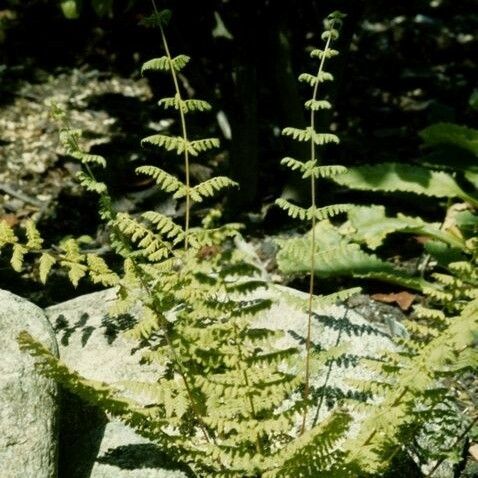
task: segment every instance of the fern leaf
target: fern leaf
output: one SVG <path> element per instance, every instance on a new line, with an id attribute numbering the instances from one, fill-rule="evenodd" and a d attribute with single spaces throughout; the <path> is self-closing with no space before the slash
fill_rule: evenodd
<path id="1" fill-rule="evenodd" d="M 319 208 L 314 207 L 310 207 L 307 211 L 306 217 L 310 220 L 314 217 L 319 221 L 323 220 L 348 211 L 353 207 L 351 204 L 338 204 L 336 205 L 332 205 Z"/>
<path id="2" fill-rule="evenodd" d="M 17 272 L 21 272 L 23 266 L 24 256 L 28 251 L 28 249 L 21 245 L 17 243 L 13 245 L 13 247 L 12 254 L 10 262 L 13 269 Z"/>
<path id="3" fill-rule="evenodd" d="M 194 140 L 196 141 L 191 141 L 191 147 L 195 152 L 196 154 L 202 152 L 207 151 L 214 148 L 218 148 L 220 145 L 219 139 L 217 138 L 204 138 L 206 139 Z"/>
<path id="4" fill-rule="evenodd" d="M 178 242 L 184 238 L 184 230 L 171 219 L 163 214 L 153 211 L 148 211 L 144 213 L 143 212 L 142 216 L 156 226 L 156 230 L 161 234 L 165 235 L 167 238 L 174 239 L 175 242 Z"/>
<path id="5" fill-rule="evenodd" d="M 313 132 L 310 127 L 305 128 L 307 129 L 302 129 L 290 127 L 288 127 L 283 129 L 282 134 L 286 136 L 289 136 L 296 140 L 303 142 L 305 142 L 310 141 L 312 136 Z"/>
<path id="6" fill-rule="evenodd" d="M 105 261 L 100 257 L 93 254 L 87 254 L 86 259 L 87 259 L 88 271 L 89 274 L 93 283 L 97 284 L 98 283 L 102 284 L 106 286 L 114 286 L 119 283 L 119 279 L 118 275 L 111 270 L 107 265 Z"/>
<path id="7" fill-rule="evenodd" d="M 275 202 L 279 207 L 286 211 L 289 216 L 295 219 L 298 218 L 302 220 L 306 219 L 308 214 L 308 210 L 293 204 L 286 200 L 287 199 L 279 198 Z"/>
<path id="8" fill-rule="evenodd" d="M 183 154 L 185 150 L 186 151 L 193 156 L 197 156 L 197 150 L 192 146 L 191 142 L 184 140 L 184 138 L 179 136 L 169 136 L 161 134 L 155 134 L 142 139 L 141 144 L 150 144 L 156 146 L 161 147 L 168 151 L 175 151 L 179 155 Z"/>
<path id="9" fill-rule="evenodd" d="M 38 230 L 33 220 L 27 220 L 24 226 L 26 233 L 27 238 L 27 242 L 26 247 L 31 250 L 36 250 L 41 249 L 43 243 L 43 239 L 42 239 Z"/>
<path id="10" fill-rule="evenodd" d="M 225 188 L 230 187 L 237 186 L 237 183 L 233 181 L 227 177 L 223 176 L 217 176 L 205 181 L 190 189 L 190 196 L 193 201 L 198 202 L 202 202 L 204 198 L 211 197 L 217 192 Z M 181 191 L 180 195 L 175 195 L 175 197 L 179 197 L 184 195 Z"/>
<path id="11" fill-rule="evenodd" d="M 143 75 L 145 71 L 151 70 L 168 71 L 169 71 L 170 67 L 170 63 L 168 58 L 167 56 L 163 56 L 161 57 L 152 59 L 146 62 L 142 65 L 141 74 Z"/>
<path id="12" fill-rule="evenodd" d="M 106 167 L 106 162 L 105 158 L 99 155 L 90 154 L 86 153 L 82 153 L 81 161 L 85 164 L 94 164 L 104 168 Z"/>
<path id="13" fill-rule="evenodd" d="M 311 58 L 317 58 L 321 59 L 325 57 L 325 58 L 329 59 L 334 57 L 338 55 L 339 53 L 337 50 L 333 49 L 328 49 L 324 50 L 320 49 L 313 49 L 310 54 Z"/>
<path id="14" fill-rule="evenodd" d="M 177 110 L 180 110 L 184 113 L 195 112 L 199 111 L 200 112 L 208 111 L 211 109 L 211 105 L 207 102 L 203 100 L 193 99 L 189 99 L 185 100 L 181 99 L 177 94 L 175 97 L 165 98 L 161 99 L 158 104 L 166 109 L 173 108 Z"/>
<path id="15" fill-rule="evenodd" d="M 183 183 L 174 176 L 157 167 L 153 166 L 139 166 L 135 171 L 139 174 L 143 174 L 147 175 L 151 177 L 155 180 L 157 185 L 164 191 L 169 193 L 174 192 L 184 187 Z"/>
<path id="16" fill-rule="evenodd" d="M 432 284 L 420 278 L 415 278 L 396 268 L 391 264 L 380 259 L 376 256 L 362 251 L 357 244 L 347 244 L 314 253 L 315 274 L 319 277 L 329 277 L 345 275 L 352 275 L 357 277 L 374 278 L 402 285 L 419 291 Z M 310 238 L 299 238 L 289 240 L 282 243 L 282 247 L 277 256 L 277 262 L 280 270 L 286 274 L 307 273 L 311 269 L 310 258 Z"/>
<path id="17" fill-rule="evenodd" d="M 17 243 L 18 239 L 13 231 L 13 230 L 5 220 L 1 220 L 0 223 L 0 248 L 8 244 L 12 244 Z"/>
<path id="18" fill-rule="evenodd" d="M 55 264 L 56 260 L 53 256 L 47 253 L 43 253 L 40 258 L 39 263 L 39 273 L 40 279 L 43 284 L 45 284 L 49 273 L 50 273 L 52 266 Z"/>
<path id="19" fill-rule="evenodd" d="M 82 171 L 76 172 L 76 177 L 81 185 L 87 190 L 101 195 L 107 191 L 106 184 L 97 181 Z"/>
<path id="20" fill-rule="evenodd" d="M 332 106 L 330 102 L 326 100 L 317 100 L 311 99 L 306 101 L 304 105 L 307 110 L 316 111 L 322 110 L 325 109 L 331 109 Z"/>
<path id="21" fill-rule="evenodd" d="M 299 170 L 302 172 L 304 172 L 306 168 L 305 163 L 295 159 L 291 157 L 286 157 L 281 160 L 281 164 L 286 166 L 290 168 L 292 171 Z"/>
<path id="22" fill-rule="evenodd" d="M 327 133 L 318 133 L 314 131 L 311 132 L 312 136 L 316 145 L 322 145 L 331 143 L 335 143 L 338 144 L 340 140 L 339 139 L 335 134 Z"/>
<path id="23" fill-rule="evenodd" d="M 181 71 L 189 62 L 190 61 L 190 57 L 182 54 L 175 57 L 171 60 L 171 65 L 173 69 L 177 72 Z"/>
<path id="24" fill-rule="evenodd" d="M 314 75 L 307 73 L 303 73 L 298 77 L 299 81 L 308 83 L 311 87 L 315 87 L 318 83 L 322 83 L 326 81 L 332 81 L 333 79 L 333 75 L 327 72 L 323 71 L 322 71 L 317 74 L 319 75 Z"/>
<path id="25" fill-rule="evenodd" d="M 335 176 L 339 174 L 343 174 L 347 172 L 347 168 L 343 166 L 339 165 L 324 165 L 318 167 L 318 177 L 327 178 L 329 178 Z"/>

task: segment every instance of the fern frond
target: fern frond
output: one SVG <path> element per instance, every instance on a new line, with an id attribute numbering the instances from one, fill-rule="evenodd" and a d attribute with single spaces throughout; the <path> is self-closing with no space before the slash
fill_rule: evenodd
<path id="1" fill-rule="evenodd" d="M 318 167 L 318 177 L 327 178 L 329 178 L 337 175 L 346 173 L 347 169 L 347 168 L 341 165 L 322 165 Z"/>
<path id="2" fill-rule="evenodd" d="M 286 136 L 289 136 L 296 140 L 303 142 L 305 142 L 310 141 L 312 136 L 313 131 L 309 126 L 305 129 L 295 128 L 291 127 L 287 127 L 282 130 L 282 134 Z"/>
<path id="3" fill-rule="evenodd" d="M 177 72 L 181 71 L 187 64 L 191 58 L 185 55 L 179 55 L 170 60 L 167 56 L 163 56 L 159 58 L 155 58 L 148 61 L 144 63 L 141 70 L 141 74 L 149 70 L 164 71 L 168 72 L 170 69 L 174 69 Z"/>
<path id="4" fill-rule="evenodd" d="M 189 99 L 185 100 L 181 99 L 177 94 L 175 97 L 165 98 L 162 99 L 158 102 L 159 106 L 163 106 L 165 109 L 172 108 L 180 110 L 184 113 L 195 112 L 203 112 L 211 110 L 211 105 L 207 101 L 195 99 Z"/>
<path id="5" fill-rule="evenodd" d="M 181 226 L 177 225 L 172 219 L 160 213 L 153 211 L 148 211 L 142 214 L 142 216 L 153 224 L 155 225 L 157 231 L 161 234 L 165 236 L 170 239 L 174 239 L 175 244 L 180 241 L 184 238 L 184 231 Z"/>
<path id="6" fill-rule="evenodd" d="M 10 263 L 13 269 L 17 272 L 21 272 L 23 265 L 24 260 L 24 256 L 28 251 L 28 249 L 22 245 L 17 243 L 16 242 L 13 246 L 11 259 Z"/>
<path id="7" fill-rule="evenodd" d="M 338 51 L 330 48 L 329 48 L 325 50 L 319 49 L 313 49 L 310 54 L 311 58 L 317 58 L 321 59 L 324 58 L 324 57 L 328 59 L 336 56 L 340 53 Z"/>
<path id="8" fill-rule="evenodd" d="M 186 151 L 190 154 L 196 156 L 197 154 L 196 150 L 192 147 L 191 143 L 180 136 L 169 136 L 161 134 L 155 134 L 142 139 L 141 141 L 141 145 L 148 144 L 156 146 L 161 147 L 168 151 L 175 151 L 177 155 L 181 155 Z"/>
<path id="9" fill-rule="evenodd" d="M 214 148 L 218 148 L 220 146 L 220 142 L 218 138 L 204 138 L 206 139 L 194 140 L 196 141 L 191 141 L 191 147 L 194 151 L 196 154 L 202 152 L 207 151 Z"/>
<path id="10" fill-rule="evenodd" d="M 298 218 L 302 220 L 306 219 L 308 215 L 308 210 L 299 206 L 293 204 L 283 198 L 278 198 L 274 203 L 287 212 L 288 215 L 293 218 Z"/>
<path id="11" fill-rule="evenodd" d="M 51 254 L 47 253 L 43 253 L 40 258 L 39 263 L 39 273 L 40 279 L 43 284 L 45 284 L 52 267 L 55 264 L 56 260 Z"/>
<path id="12" fill-rule="evenodd" d="M 107 187 L 105 183 L 96 181 L 90 176 L 82 171 L 76 172 L 76 177 L 81 185 L 83 187 L 87 190 L 101 195 L 107 191 Z"/>
<path id="13" fill-rule="evenodd" d="M 151 177 L 155 180 L 157 185 L 165 192 L 175 192 L 185 187 L 184 186 L 183 183 L 174 176 L 159 168 L 154 166 L 141 166 L 135 169 L 137 174 L 143 174 L 147 175 Z"/>
<path id="14" fill-rule="evenodd" d="M 291 157 L 286 157 L 281 160 L 281 164 L 286 166 L 290 168 L 292 171 L 299 170 L 302 172 L 304 172 L 306 168 L 306 163 L 303 162 L 295 159 Z"/>
<path id="15" fill-rule="evenodd" d="M 308 83 L 311 87 L 315 87 L 318 84 L 328 81 L 332 81 L 333 79 L 333 75 L 327 72 L 323 71 L 322 71 L 317 74 L 318 75 L 314 75 L 307 73 L 303 73 L 298 77 L 299 81 Z"/>
<path id="16" fill-rule="evenodd" d="M 78 159 L 84 164 L 94 164 L 103 168 L 107 167 L 106 166 L 106 161 L 104 157 L 99 155 L 91 154 L 83 152 L 79 150 L 76 151 L 69 154 L 77 159 Z"/>
<path id="17" fill-rule="evenodd" d="M 0 223 L 0 248 L 4 247 L 6 245 L 10 244 L 14 244 L 19 241 L 18 240 L 18 239 L 14 232 L 12 228 L 5 220 L 1 220 Z"/>
<path id="18" fill-rule="evenodd" d="M 350 204 L 337 204 L 335 205 L 326 206 L 319 208 L 314 207 L 316 206 L 312 206 L 307 210 L 307 214 L 306 216 L 309 221 L 313 217 L 319 221 L 321 221 L 337 215 L 348 211 L 354 206 Z"/>
<path id="19" fill-rule="evenodd" d="M 326 100 L 321 100 L 311 99 L 306 101 L 304 105 L 307 110 L 316 111 L 318 111 L 324 109 L 330 109 L 332 106 L 330 102 Z"/>
<path id="20" fill-rule="evenodd" d="M 31 250 L 36 250 L 41 249 L 43 243 L 43 239 L 42 239 L 38 230 L 33 220 L 29 220 L 25 222 L 24 226 L 27 238 L 26 247 Z"/>
<path id="21" fill-rule="evenodd" d="M 202 202 L 204 198 L 210 197 L 214 196 L 215 193 L 220 191 L 225 188 L 231 187 L 238 186 L 238 184 L 227 177 L 223 176 L 216 176 L 201 183 L 197 185 L 190 189 L 190 196 L 192 201 L 197 202 Z M 176 194 L 175 197 L 180 197 L 184 195 L 181 191 L 180 194 Z"/>
<path id="22" fill-rule="evenodd" d="M 90 276 L 93 283 L 99 283 L 109 287 L 117 285 L 119 282 L 119 276 L 109 268 L 105 261 L 100 257 L 93 254 L 87 254 L 86 257 L 88 268 L 88 272 Z"/>

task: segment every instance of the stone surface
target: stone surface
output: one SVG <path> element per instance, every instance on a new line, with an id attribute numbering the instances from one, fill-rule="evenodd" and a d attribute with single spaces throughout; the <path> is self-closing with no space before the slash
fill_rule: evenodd
<path id="1" fill-rule="evenodd" d="M 60 477 L 75 478 L 186 478 L 185 474 L 169 461 L 156 446 L 134 433 L 131 429 L 119 422 L 113 421 L 109 422 L 105 414 L 99 410 L 84 403 L 77 398 L 65 393 L 62 398 L 62 407 L 60 429 L 60 449 L 59 472 Z M 110 383 L 129 379 L 155 380 L 154 367 L 139 365 L 140 353 L 132 353 L 131 343 L 121 335 L 121 331 L 132 318 L 126 315 L 116 319 L 109 317 L 108 312 L 115 299 L 115 291 L 111 289 L 85 295 L 46 309 L 46 313 L 54 327 L 58 342 L 62 361 L 85 377 Z"/>
<path id="2" fill-rule="evenodd" d="M 107 418 L 100 412 L 85 408 L 84 404 L 73 403 L 69 397 L 64 407 L 60 457 L 60 465 L 64 476 L 75 478 L 182 478 L 187 476 L 184 472 L 178 471 L 156 447 L 119 422 L 107 422 Z M 47 309 L 46 312 L 55 329 L 62 359 L 66 364 L 88 378 L 110 382 L 132 379 L 155 380 L 154 368 L 139 365 L 139 354 L 131 352 L 131 343 L 121 336 L 121 329 L 133 318 L 126 316 L 116 319 L 109 317 L 108 311 L 115 298 L 115 290 L 108 290 L 83 296 Z M 315 343 L 327 347 L 345 344 L 344 361 L 339 365 L 335 364 L 314 378 L 315 386 L 323 386 L 326 380 L 332 396 L 338 398 L 352 390 L 346 380 L 353 378 L 370 379 L 372 375 L 368 368 L 351 366 L 358 357 L 375 355 L 383 349 L 393 347 L 386 328 L 368 322 L 358 314 L 346 306 L 334 306 L 317 312 L 313 324 L 313 338 Z M 306 315 L 291 304 L 287 297 L 304 300 L 307 295 L 289 288 L 279 286 L 266 292 L 275 299 L 272 308 L 256 322 L 258 326 L 285 330 L 284 346 L 293 346 L 305 338 L 307 322 Z M 327 413 L 327 404 L 334 402 L 332 398 L 324 401 L 319 416 Z"/>
<path id="3" fill-rule="evenodd" d="M 0 290 L 0 472 L 0 477 L 5 478 L 56 478 L 57 448 L 57 405 L 56 401 L 57 389 L 56 384 L 35 372 L 33 359 L 27 354 L 19 350 L 17 339 L 18 333 L 25 329 L 54 353 L 58 353 L 53 331 L 42 310 L 29 302 L 8 292 Z"/>

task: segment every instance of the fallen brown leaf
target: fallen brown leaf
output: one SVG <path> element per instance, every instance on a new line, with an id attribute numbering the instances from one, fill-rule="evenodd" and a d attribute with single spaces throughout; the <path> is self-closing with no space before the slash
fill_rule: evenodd
<path id="1" fill-rule="evenodd" d="M 405 291 L 401 291 L 403 292 L 385 294 L 379 293 L 371 295 L 371 298 L 378 301 L 386 303 L 396 303 L 399 305 L 400 309 L 404 311 L 408 310 L 411 306 L 413 302 L 416 297 L 416 295 Z"/>

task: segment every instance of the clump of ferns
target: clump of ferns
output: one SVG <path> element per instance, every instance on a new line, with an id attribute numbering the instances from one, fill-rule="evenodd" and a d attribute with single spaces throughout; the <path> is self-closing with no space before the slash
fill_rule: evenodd
<path id="1" fill-rule="evenodd" d="M 73 283 L 88 275 L 94 281 L 119 288 L 115 312 L 127 311 L 134 306 L 140 310 L 137 323 L 126 332 L 132 339 L 145 344 L 143 359 L 157 365 L 158 379 L 152 383 L 132 382 L 110 385 L 85 379 L 69 369 L 26 333 L 20 334 L 20 345 L 34 356 L 43 371 L 83 398 L 97 404 L 170 452 L 173 458 L 188 464 L 198 476 L 276 477 L 304 476 L 351 477 L 382 472 L 403 442 L 404 432 L 423 419 L 416 407 L 434 385 L 439 371 L 448 366 L 469 347 L 471 334 L 476 329 L 478 299 L 471 300 L 447 326 L 425 344 L 371 365 L 381 369 L 388 380 L 360 384 L 358 389 L 381 396 L 380 406 L 368 402 L 358 406 L 364 417 L 350 435 L 351 415 L 339 406 L 316 426 L 309 426 L 308 414 L 312 406 L 309 389 L 310 369 L 327 362 L 331 355 L 312 356 L 310 334 L 312 308 L 319 302 L 310 294 L 308 307 L 309 319 L 306 360 L 302 368 L 298 350 L 279 346 L 280 332 L 254 327 L 255 315 L 270 306 L 270 299 L 256 292 L 267 286 L 254 266 L 246 262 L 228 239 L 237 233 L 237 225 L 214 227 L 216 212 L 209 213 L 200 229 L 189 226 L 191 205 L 234 183 L 226 178 L 212 179 L 193 187 L 188 174 L 189 158 L 217 144 L 216 139 L 190 140 L 185 116 L 192 110 L 208 108 L 205 103 L 182 99 L 176 75 L 186 65 L 188 57 L 171 57 L 163 30 L 170 13 L 156 11 L 145 23 L 159 26 L 166 55 L 146 63 L 144 70 L 157 69 L 171 73 L 175 94 L 160 103 L 179 112 L 182 134 L 176 137 L 152 135 L 143 142 L 175 152 L 184 160 L 185 178 L 184 182 L 156 166 L 141 166 L 138 172 L 152 177 L 161 189 L 186 202 L 184 223 L 180 224 L 153 210 L 136 217 L 115 211 L 105 184 L 97 181 L 90 166 L 104 167 L 104 158 L 83 152 L 79 144 L 79 133 L 64 124 L 61 134 L 65 147 L 85 165 L 78 177 L 84 188 L 100 195 L 100 212 L 110 231 L 112 249 L 124 259 L 122 273 L 112 271 L 103 259 L 93 254 L 85 254 L 75 240 L 68 239 L 56 255 L 42 250 L 41 238 L 33 224 L 28 223 L 25 242 L 3 223 L 0 232 L 1 243 L 13 248 L 13 263 L 18 269 L 26 252 L 40 253 L 40 276 L 44 279 L 55 262 L 66 268 Z M 305 130 L 287 129 L 284 133 L 311 142 L 312 160 L 303 162 L 287 158 L 285 162 L 311 180 L 313 193 L 316 179 L 342 169 L 337 166 L 318 166 L 314 146 L 328 141 L 337 142 L 333 135 L 315 132 L 313 114 L 310 127 Z M 333 54 L 329 44 L 338 34 L 339 15 L 335 14 L 327 19 L 324 50 L 313 50 L 321 61 L 316 81 L 305 75 L 314 88 L 313 100 L 307 103 L 312 112 L 329 104 L 317 99 L 317 87 L 328 75 L 323 70 L 325 59 Z M 281 200 L 277 202 L 290 213 L 312 223 L 344 210 L 347 206 L 315 207 L 315 199 L 308 210 Z"/>

